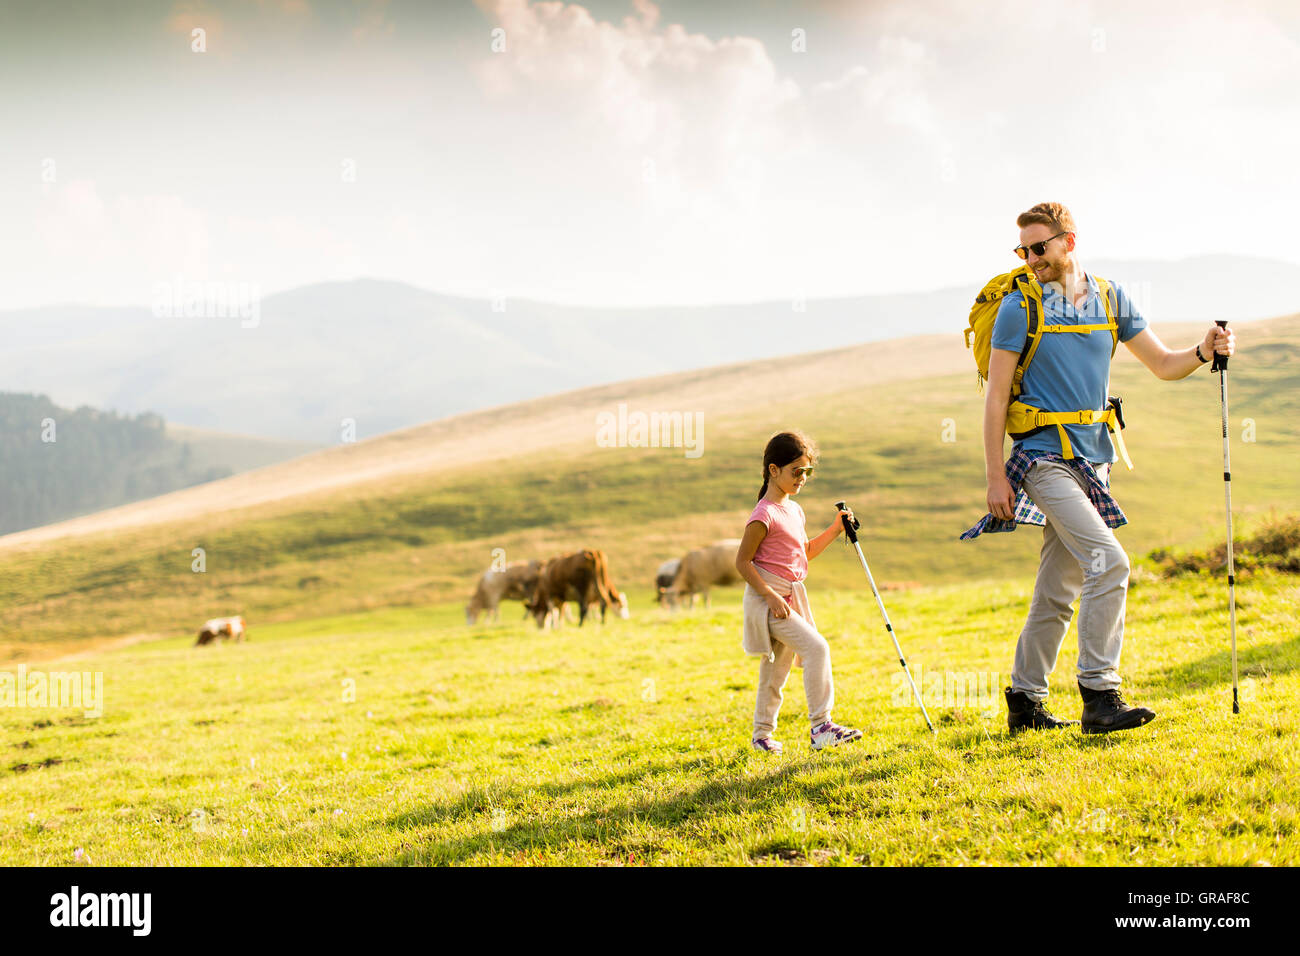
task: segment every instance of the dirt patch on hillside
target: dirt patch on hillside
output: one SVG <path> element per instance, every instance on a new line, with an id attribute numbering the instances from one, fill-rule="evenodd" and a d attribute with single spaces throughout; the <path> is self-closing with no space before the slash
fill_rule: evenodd
<path id="1" fill-rule="evenodd" d="M 301 505 L 336 494 L 339 490 L 428 473 L 541 452 L 580 451 L 594 447 L 598 412 L 615 413 L 620 402 L 635 411 L 694 412 L 713 420 L 764 405 L 778 405 L 867 385 L 968 373 L 974 390 L 974 366 L 960 334 L 963 316 L 954 318 L 954 334 L 923 336 L 771 359 L 732 364 L 593 387 L 454 416 L 347 445 L 338 446 L 206 484 L 46 526 L 0 537 L 0 551 L 28 550 L 61 538 L 88 536 L 233 512 L 290 499 Z M 1250 337 L 1258 341 L 1294 334 L 1297 318 L 1251 323 Z M 1159 334 L 1170 347 L 1183 347 L 1204 329 L 1200 325 L 1183 323 L 1160 326 Z M 1118 350 L 1117 361 L 1137 361 L 1123 349 Z"/>
<path id="2" fill-rule="evenodd" d="M 46 649 L 40 645 L 10 646 L 0 645 L 0 670 L 11 669 L 20 663 L 32 664 L 38 660 L 40 664 L 48 669 L 52 665 L 59 665 L 101 655 L 105 652 L 141 643 L 163 639 L 172 635 L 156 632 L 148 633 L 142 632 L 115 638 L 91 640 L 60 646 L 60 652 L 71 646 L 71 652 L 61 653 L 56 657 L 40 657 Z M 15 656 L 19 651 L 28 652 L 30 656 Z"/>
<path id="3" fill-rule="evenodd" d="M 59 538 L 91 535 L 195 518 L 293 498 L 307 500 L 350 487 L 435 471 L 452 463 L 457 467 L 563 448 L 577 450 L 594 447 L 598 412 L 616 413 L 619 402 L 634 410 L 700 412 L 706 421 L 779 398 L 783 403 L 872 383 L 922 378 L 969 370 L 974 381 L 973 367 L 959 336 L 928 336 L 776 359 L 762 360 L 586 388 L 539 399 L 454 416 L 347 445 L 331 448 L 213 482 L 69 520 L 0 537 L 0 550 L 25 550 Z"/>

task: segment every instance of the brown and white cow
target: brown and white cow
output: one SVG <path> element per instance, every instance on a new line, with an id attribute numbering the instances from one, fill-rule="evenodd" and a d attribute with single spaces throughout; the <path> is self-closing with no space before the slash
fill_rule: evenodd
<path id="1" fill-rule="evenodd" d="M 537 560 L 512 562 L 500 570 L 489 569 L 481 576 L 475 591 L 466 607 L 466 622 L 471 626 L 477 623 L 480 615 L 486 612 L 494 622 L 499 620 L 499 602 L 507 599 L 520 600 L 527 604 L 532 598 L 542 571 L 542 563 Z"/>
<path id="2" fill-rule="evenodd" d="M 195 646 L 204 645 L 219 639 L 230 639 L 236 641 L 245 641 L 247 633 L 244 619 L 240 616 L 234 616 L 207 620 L 199 632 L 197 641 Z"/>
<path id="3" fill-rule="evenodd" d="M 629 618 L 626 596 L 621 594 L 610 579 L 604 551 L 587 549 L 579 552 L 550 559 L 543 570 L 533 600 L 526 606 L 533 614 L 539 628 L 561 623 L 565 602 L 572 600 L 579 604 L 579 625 L 584 624 L 590 607 L 600 604 L 602 623 L 608 606 L 616 606 L 621 619 Z"/>
<path id="4" fill-rule="evenodd" d="M 679 600 L 685 595 L 689 607 L 693 607 L 695 594 L 702 594 L 705 608 L 710 606 L 709 591 L 711 587 L 742 583 L 735 566 L 736 556 L 740 543 L 740 539 L 727 539 L 705 547 L 690 551 L 682 559 L 675 577 L 665 592 L 665 598 L 670 607 L 676 607 Z"/>

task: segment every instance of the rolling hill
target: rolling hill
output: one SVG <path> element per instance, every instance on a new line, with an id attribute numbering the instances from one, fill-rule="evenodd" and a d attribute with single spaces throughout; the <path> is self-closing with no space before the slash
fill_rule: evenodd
<path id="1" fill-rule="evenodd" d="M 539 557 L 585 545 L 605 548 L 619 583 L 644 607 L 656 564 L 708 539 L 734 536 L 757 494 L 762 444 L 774 430 L 791 425 L 806 429 L 822 444 L 822 467 L 802 498 L 813 531 L 830 521 L 833 500 L 846 496 L 864 520 L 866 550 L 878 579 L 895 583 L 1016 578 L 1032 573 L 1038 545 L 1033 530 L 964 544 L 955 537 L 984 511 L 979 396 L 958 335 L 902 340 L 636 380 L 446 418 L 83 518 L 0 538 L 0 659 L 43 657 L 121 641 L 188 633 L 209 615 L 243 613 L 252 624 L 397 605 L 412 606 L 463 601 L 475 576 L 501 547 L 509 558 Z M 1157 382 L 1121 348 L 1112 387 L 1125 396 L 1135 471 L 1115 476 L 1116 493 L 1134 520 L 1120 535 L 1130 552 L 1215 538 L 1223 524 L 1217 387 L 1204 370 L 1177 384 Z M 1235 504 L 1242 524 L 1272 508 L 1293 508 L 1300 489 L 1293 462 L 1300 421 L 1296 414 L 1300 316 L 1243 325 L 1232 375 Z M 622 404 L 632 411 L 690 413 L 702 422 L 702 455 L 690 458 L 683 448 L 598 446 L 596 418 Z M 859 586 L 860 569 L 839 549 L 818 563 L 816 578 L 829 586 Z M 1160 329 L 1171 343 L 1189 341 L 1194 329 Z M 207 570 L 192 571 L 195 548 L 203 548 Z"/>

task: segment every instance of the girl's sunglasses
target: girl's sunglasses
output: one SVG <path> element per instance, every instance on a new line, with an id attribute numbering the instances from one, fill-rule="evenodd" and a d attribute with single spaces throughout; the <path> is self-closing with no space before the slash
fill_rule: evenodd
<path id="1" fill-rule="evenodd" d="M 1069 231 L 1062 231 L 1046 240 L 1034 243 L 1027 246 L 1023 245 L 1017 246 L 1013 250 L 1017 256 L 1023 260 L 1027 260 L 1030 250 L 1035 255 L 1040 257 L 1044 255 L 1048 243 L 1061 236 L 1066 235 Z"/>
<path id="2" fill-rule="evenodd" d="M 807 467 L 796 468 L 792 469 L 792 473 L 796 478 L 805 477 L 811 477 L 814 470 L 814 466 L 805 466 Z"/>

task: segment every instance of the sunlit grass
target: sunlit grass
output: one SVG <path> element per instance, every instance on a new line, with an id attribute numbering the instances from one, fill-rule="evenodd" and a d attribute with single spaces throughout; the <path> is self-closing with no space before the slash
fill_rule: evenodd
<path id="1" fill-rule="evenodd" d="M 72 865 L 77 848 L 94 864 L 753 863 L 813 862 L 932 863 L 1295 864 L 1300 643 L 1291 616 L 1300 591 L 1291 578 L 1265 575 L 1240 590 L 1242 714 L 1232 716 L 1222 586 L 1216 580 L 1144 581 L 1131 591 L 1123 666 L 1129 695 L 1160 714 L 1147 728 L 1095 738 L 1072 731 L 1007 737 L 1000 691 L 1029 595 L 1027 584 L 974 584 L 887 594 L 890 612 L 940 732 L 933 740 L 897 683 L 898 668 L 869 592 L 811 587 L 819 623 L 832 640 L 838 720 L 865 729 L 865 739 L 837 751 L 811 752 L 799 670 L 792 674 L 777 735 L 787 746 L 779 759 L 748 750 L 757 664 L 741 653 L 738 591 L 718 591 L 712 611 L 641 611 L 630 621 L 541 633 L 505 606 L 502 625 L 468 629 L 457 606 L 398 608 L 264 626 L 249 644 L 193 648 L 187 638 L 125 648 L 69 664 L 106 674 L 105 712 L 96 720 L 67 711 L 0 710 L 4 741 L 0 863 Z M 934 697 L 934 678 L 979 671 L 997 699 L 948 703 Z M 1072 631 L 1053 680 L 1052 708 L 1077 718 Z"/>

